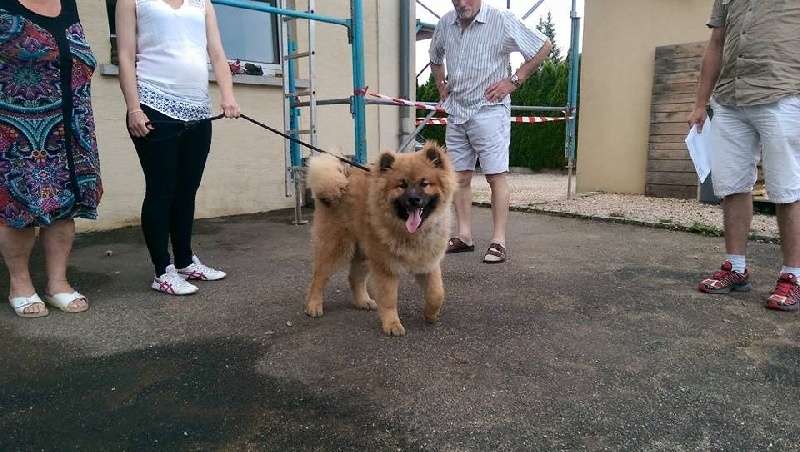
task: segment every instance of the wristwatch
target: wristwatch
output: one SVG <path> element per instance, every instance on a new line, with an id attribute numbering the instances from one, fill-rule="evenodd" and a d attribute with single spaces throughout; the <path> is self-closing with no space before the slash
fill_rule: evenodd
<path id="1" fill-rule="evenodd" d="M 517 87 L 517 88 L 521 86 L 522 82 L 516 73 L 515 72 L 509 79 L 509 81 Z"/>

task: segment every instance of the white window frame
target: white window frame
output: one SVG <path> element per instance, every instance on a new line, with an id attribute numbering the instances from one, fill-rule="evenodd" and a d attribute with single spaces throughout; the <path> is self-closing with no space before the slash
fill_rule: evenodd
<path id="1" fill-rule="evenodd" d="M 243 71 L 246 63 L 258 64 L 262 69 L 265 76 L 273 76 L 282 72 L 280 61 L 280 25 L 276 15 L 263 12 L 250 10 L 215 4 L 215 8 L 221 37 L 228 61 L 232 62 L 238 59 Z M 252 55 L 238 55 L 235 46 L 231 45 L 226 45 L 226 41 L 230 44 L 231 35 L 231 31 L 226 29 L 226 16 L 231 13 L 245 15 L 262 14 L 268 17 L 271 30 L 271 43 L 262 41 L 256 44 L 257 47 L 265 47 L 271 44 L 274 62 L 264 61 L 259 61 L 246 57 Z M 255 0 L 269 5 L 275 7 L 278 1 L 275 0 Z M 237 24 L 236 30 L 241 30 L 241 24 Z"/>

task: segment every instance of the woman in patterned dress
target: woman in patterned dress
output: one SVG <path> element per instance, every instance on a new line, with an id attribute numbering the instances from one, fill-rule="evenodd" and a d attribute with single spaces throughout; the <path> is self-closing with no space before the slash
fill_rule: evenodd
<path id="1" fill-rule="evenodd" d="M 68 281 L 66 271 L 75 233 L 74 217 L 95 219 L 102 191 L 90 96 L 90 81 L 96 62 L 87 43 L 78 16 L 75 0 L 4 0 L 0 6 L 0 250 L 10 275 L 9 300 L 16 314 L 22 317 L 40 317 L 48 314 L 47 307 L 34 289 L 29 270 L 29 262 L 38 226 L 40 240 L 45 254 L 47 278 L 45 302 L 66 312 L 82 312 L 89 308 L 86 297 L 75 291 Z"/>

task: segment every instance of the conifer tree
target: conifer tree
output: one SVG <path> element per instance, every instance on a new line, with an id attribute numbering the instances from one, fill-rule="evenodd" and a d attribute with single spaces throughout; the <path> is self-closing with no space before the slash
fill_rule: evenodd
<path id="1" fill-rule="evenodd" d="M 556 37 L 555 26 L 552 20 L 552 14 L 548 11 L 546 17 L 540 17 L 539 22 L 536 26 L 536 29 L 547 36 L 553 44 L 553 47 L 550 53 L 549 58 L 555 62 L 561 61 L 561 50 L 556 44 Z"/>

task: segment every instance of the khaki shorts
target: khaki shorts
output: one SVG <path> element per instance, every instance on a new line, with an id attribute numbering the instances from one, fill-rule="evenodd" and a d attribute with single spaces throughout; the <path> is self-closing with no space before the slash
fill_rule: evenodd
<path id="1" fill-rule="evenodd" d="M 488 105 L 481 108 L 473 117 L 463 124 L 455 124 L 450 121 L 447 122 L 445 139 L 448 152 L 454 167 L 455 171 L 474 171 L 479 158 L 482 173 L 489 175 L 508 172 L 509 164 L 510 122 L 510 109 L 504 105 Z"/>
<path id="2" fill-rule="evenodd" d="M 711 160 L 711 173 L 715 196 L 720 198 L 733 194 L 751 192 L 757 179 L 757 164 L 761 159 L 767 195 L 772 203 L 791 203 L 800 200 L 800 96 L 791 96 L 770 104 L 741 107 L 721 105 L 712 100 L 713 117 Z"/>

